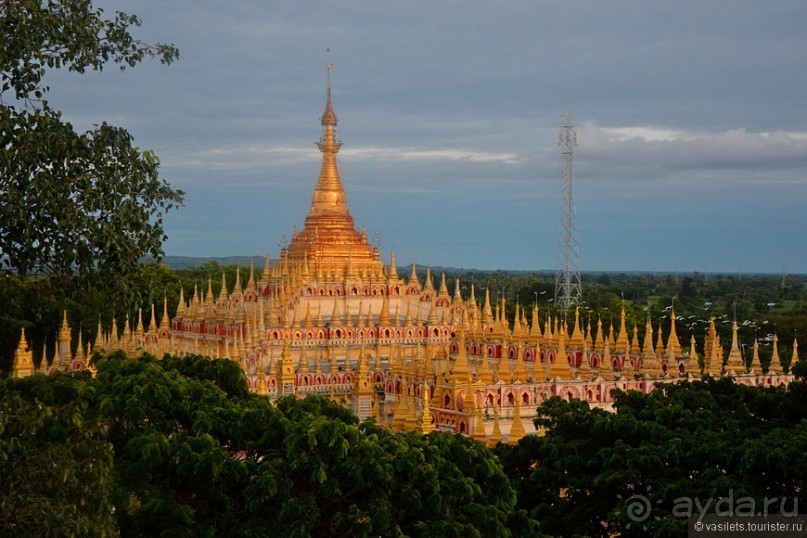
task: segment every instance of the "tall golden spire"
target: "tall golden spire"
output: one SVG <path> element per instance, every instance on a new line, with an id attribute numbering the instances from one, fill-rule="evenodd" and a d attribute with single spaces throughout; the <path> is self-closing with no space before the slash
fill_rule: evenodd
<path id="1" fill-rule="evenodd" d="M 726 374 L 731 373 L 738 374 L 745 373 L 746 367 L 738 343 L 738 326 L 735 319 L 732 326 L 732 344 L 728 359 L 725 366 Z"/>
<path id="2" fill-rule="evenodd" d="M 328 64 L 326 109 L 321 117 L 322 135 L 317 145 L 322 153 L 321 171 L 314 191 L 310 210 L 306 218 L 304 229 L 293 237 L 288 248 L 288 259 L 302 261 L 307 255 L 316 262 L 324 259 L 336 261 L 341 260 L 342 266 L 351 257 L 354 264 L 361 266 L 374 260 L 371 244 L 355 228 L 354 220 L 349 211 L 345 192 L 338 169 L 336 156 L 341 147 L 337 134 L 337 118 L 333 108 L 331 96 L 331 73 L 332 65 Z"/>
<path id="3" fill-rule="evenodd" d="M 756 336 L 754 340 L 752 361 L 750 366 L 749 373 L 756 374 L 762 374 L 762 368 L 759 355 L 759 350 L 758 341 Z"/>
<path id="4" fill-rule="evenodd" d="M 391 282 L 397 282 L 398 278 L 397 268 L 396 265 L 394 248 L 391 252 L 389 268 L 388 273 L 388 277 Z"/>
<path id="5" fill-rule="evenodd" d="M 621 351 L 628 349 L 629 345 L 626 323 L 626 316 L 625 312 L 624 303 L 623 303 L 621 311 L 620 320 L 620 324 L 619 335 L 615 340 L 616 348 Z M 611 332 L 613 333 L 613 329 Z"/>
<path id="6" fill-rule="evenodd" d="M 681 354 L 681 346 L 678 338 L 676 332 L 676 328 L 675 324 L 676 320 L 674 304 L 671 309 L 671 314 L 670 318 L 671 328 L 666 347 L 666 351 L 668 352 L 670 357 L 674 357 L 677 355 Z"/>
<path id="7" fill-rule="evenodd" d="M 645 331 L 644 343 L 642 351 L 645 361 L 650 357 L 656 358 L 656 354 L 653 345 L 653 329 L 651 320 L 648 314 Z M 659 334 L 661 331 L 659 328 Z"/>
<path id="8" fill-rule="evenodd" d="M 646 377 L 659 377 L 663 374 L 661 358 L 656 355 L 654 350 L 652 341 L 653 333 L 652 323 L 648 315 L 645 333 L 643 353 L 643 358 L 641 364 L 641 372 Z M 670 360 L 674 361 L 674 358 Z"/>
<path id="9" fill-rule="evenodd" d="M 559 334 L 559 339 L 555 363 L 550 375 L 556 376 L 563 380 L 571 379 L 574 376 L 570 365 L 566 351 L 564 338 L 565 336 L 565 332 L 561 326 Z"/>
<path id="10" fill-rule="evenodd" d="M 511 427 L 508 436 L 507 444 L 512 445 L 518 444 L 518 441 L 523 438 L 526 434 L 520 415 L 520 403 L 521 399 L 519 394 L 516 394 L 514 401 L 514 415 Z"/>
<path id="11" fill-rule="evenodd" d="M 469 365 L 467 355 L 465 333 L 463 329 L 461 329 L 459 338 L 458 347 L 459 347 L 452 374 L 452 378 L 455 385 L 459 385 L 469 383 L 472 381 L 472 374 Z"/>
<path id="12" fill-rule="evenodd" d="M 575 307 L 575 325 L 571 336 L 568 343 L 569 347 L 583 347 L 585 343 L 583 333 L 581 327 L 579 312 L 579 307 Z"/>
<path id="13" fill-rule="evenodd" d="M 768 373 L 771 374 L 781 374 L 783 370 L 778 351 L 778 335 L 774 333 L 773 340 L 773 348 L 771 360 L 769 364 Z"/>

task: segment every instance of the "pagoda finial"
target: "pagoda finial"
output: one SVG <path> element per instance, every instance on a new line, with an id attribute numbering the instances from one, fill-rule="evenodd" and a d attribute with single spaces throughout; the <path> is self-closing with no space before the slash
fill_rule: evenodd
<path id="1" fill-rule="evenodd" d="M 390 257 L 390 263 L 388 272 L 388 276 L 391 281 L 397 282 L 398 276 L 396 264 L 395 259 L 395 252 L 393 248 Z"/>
<path id="2" fill-rule="evenodd" d="M 427 271 L 425 283 L 424 287 L 424 291 L 434 291 L 434 289 L 431 271 L 430 266 L 427 266 Z"/>
<path id="3" fill-rule="evenodd" d="M 651 320 L 648 314 L 645 331 L 644 344 L 642 350 L 643 355 L 645 360 L 651 357 L 655 358 L 656 354 L 653 345 L 653 329 Z"/>
<path id="4" fill-rule="evenodd" d="M 626 315 L 624 305 L 624 301 L 621 308 L 620 321 L 620 325 L 619 334 L 615 341 L 616 348 L 620 350 L 627 349 L 629 345 L 626 322 Z"/>
<path id="5" fill-rule="evenodd" d="M 325 110 L 321 118 L 321 124 L 323 127 L 323 136 L 318 145 L 323 153 L 337 153 L 342 145 L 337 141 L 336 128 L 338 121 L 332 106 L 331 89 L 331 73 L 333 64 L 327 63 L 327 94 Z"/>
<path id="6" fill-rule="evenodd" d="M 741 374 L 745 372 L 746 366 L 739 347 L 738 340 L 738 326 L 735 319 L 732 326 L 732 343 L 728 359 L 725 366 L 726 373 Z"/>
<path id="7" fill-rule="evenodd" d="M 447 288 L 445 276 L 445 273 L 442 273 L 441 280 L 440 289 L 439 287 L 438 297 L 445 298 L 450 298 Z"/>
<path id="8" fill-rule="evenodd" d="M 768 372 L 770 374 L 781 374 L 783 370 L 781 362 L 778 351 L 778 335 L 774 333 L 773 340 L 773 346 L 772 357 L 769 365 Z"/>
<path id="9" fill-rule="evenodd" d="M 168 311 L 168 307 L 167 296 L 164 296 L 163 312 L 160 325 L 160 329 L 166 329 L 170 328 L 170 324 Z M 99 320 L 99 328 L 100 326 L 100 318 Z"/>
<path id="10" fill-rule="evenodd" d="M 35 372 L 33 361 L 33 355 L 25 336 L 24 326 L 23 328 L 22 326 L 20 340 L 18 346 L 15 352 L 13 366 L 12 377 L 25 377 L 30 375 Z M 43 353 L 42 364 L 48 364 L 43 351 Z"/>
<path id="11" fill-rule="evenodd" d="M 362 257 L 371 258 L 371 248 L 354 228 L 354 222 L 347 205 L 347 199 L 338 169 L 336 155 L 341 147 L 337 134 L 337 118 L 333 110 L 330 79 L 331 64 L 328 64 L 328 87 L 325 111 L 321 117 L 322 133 L 317 145 L 322 154 L 322 162 L 319 177 L 313 193 L 311 207 L 305 222 L 304 230 L 293 236 L 285 257 L 281 251 L 281 258 L 302 261 L 306 250 L 317 260 L 321 260 L 324 254 L 335 253 L 343 262 L 349 252 L 356 255 L 363 253 Z M 328 243 L 332 235 L 342 238 L 334 244 Z M 348 241 L 343 245 L 342 240 Z"/>
<path id="12" fill-rule="evenodd" d="M 421 392 L 422 404 L 422 412 L 415 430 L 424 435 L 429 433 L 435 429 L 433 422 L 433 418 L 429 408 L 429 388 L 428 383 L 424 381 Z"/>
<path id="13" fill-rule="evenodd" d="M 242 291 L 241 279 L 240 274 L 240 266 L 237 266 L 236 271 L 236 279 L 235 284 L 233 290 L 233 294 L 239 295 Z M 253 263 L 255 262 L 250 262 Z"/>
<path id="14" fill-rule="evenodd" d="M 758 340 L 755 336 L 753 347 L 753 352 L 752 361 L 749 369 L 749 373 L 756 374 L 762 374 L 762 368 L 759 355 L 759 349 Z"/>
<path id="15" fill-rule="evenodd" d="M 519 394 L 514 399 L 514 412 L 513 421 L 508 435 L 507 444 L 512 445 L 516 445 L 526 434 L 520 415 L 520 405 L 521 399 Z"/>
<path id="16" fill-rule="evenodd" d="M 674 303 L 671 308 L 671 313 L 670 320 L 671 325 L 670 334 L 668 338 L 666 349 L 670 356 L 673 357 L 681 353 L 681 347 L 676 331 L 676 319 L 674 307 Z"/>
<path id="17" fill-rule="evenodd" d="M 453 298 L 455 305 L 462 305 L 462 300 L 460 288 L 460 280 L 458 276 L 455 280 L 455 290 Z"/>
<path id="18" fill-rule="evenodd" d="M 413 260 L 412 265 L 412 270 L 410 275 L 408 284 L 411 286 L 412 285 L 416 285 L 420 286 L 416 270 L 416 264 Z"/>
<path id="19" fill-rule="evenodd" d="M 583 347 L 585 342 L 584 341 L 583 331 L 581 329 L 580 317 L 579 312 L 579 307 L 575 307 L 575 325 L 568 344 L 572 347 Z"/>

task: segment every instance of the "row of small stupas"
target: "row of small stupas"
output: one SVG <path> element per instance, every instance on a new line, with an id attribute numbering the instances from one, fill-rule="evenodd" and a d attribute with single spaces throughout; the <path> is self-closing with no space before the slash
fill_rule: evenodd
<path id="1" fill-rule="evenodd" d="M 521 419 L 534 417 L 535 408 L 551 396 L 586 399 L 591 405 L 609 407 L 615 389 L 648 392 L 658 383 L 703 376 L 733 376 L 737 382 L 751 385 L 786 386 L 793 378 L 782 370 L 776 335 L 773 341 L 773 355 L 767 372 L 762 370 L 756 340 L 750 364 L 746 365 L 740 350 L 736 322 L 729 354 L 725 355 L 713 322 L 708 326 L 701 369 L 693 336 L 688 351 L 683 351 L 676 334 L 674 311 L 666 344 L 662 340 L 660 327 L 653 344 L 654 326 L 648 321 L 643 342 L 639 342 L 636 326 L 631 337 L 622 311 L 619 331 L 604 335 L 602 323 L 586 331 L 577 314 L 570 336 L 564 322 L 553 324 L 549 317 L 541 331 L 537 307 L 532 308 L 532 323 L 528 323 L 520 307 L 512 327 L 502 315 L 504 305 L 488 315 L 489 301 L 481 309 L 473 299 L 454 301 L 455 325 L 448 325 L 448 337 L 429 338 L 431 327 L 442 327 L 431 314 L 432 322 L 397 316 L 376 318 L 370 316 L 314 318 L 307 315 L 301 322 L 270 325 L 261 313 L 272 309 L 244 308 L 235 321 L 221 320 L 210 292 L 207 299 L 180 305 L 177 312 L 206 312 L 193 322 L 216 330 L 198 332 L 172 328 L 191 319 L 175 317 L 170 323 L 166 303 L 159 325 L 152 306 L 149 326 L 144 325 L 141 314 L 133 330 L 127 320 L 121 334 L 113 321 L 111 330 L 105 333 L 100 324 L 92 346 L 85 346 L 80 332 L 76 352 L 72 354 L 71 329 L 65 314 L 54 357 L 49 363 L 44 349 L 37 369 L 23 331 L 14 366 L 14 376 L 84 369 L 91 351 L 123 351 L 133 357 L 145 351 L 160 356 L 164 354 L 201 354 L 238 360 L 253 391 L 274 399 L 290 394 L 317 394 L 348 403 L 362 419 L 371 417 L 397 431 L 411 429 L 423 431 L 439 428 L 499 442 L 502 438 L 501 426 L 506 426 L 511 442 L 533 429 Z M 228 297 L 228 304 L 243 303 L 238 286 Z M 793 340 L 791 364 L 798 360 L 798 341 Z M 272 330 L 280 331 L 281 338 L 272 339 Z M 200 336 L 188 346 L 189 334 Z M 295 340 L 294 332 L 299 329 L 304 337 Z M 337 337 L 335 329 L 346 331 Z"/>
<path id="2" fill-rule="evenodd" d="M 337 119 L 332 107 L 329 65 L 327 98 L 319 146 L 322 156 L 321 170 L 305 225 L 281 251 L 279 260 L 272 265 L 268 255 L 259 279 L 252 267 L 245 285 L 239 273 L 231 290 L 223 278 L 217 297 L 209 281 L 206 294 L 195 289 L 189 303 L 182 293 L 175 316 L 170 320 L 166 303 L 158 325 L 153 306 L 148 328 L 140 315 L 133 328 L 127 319 L 121 333 L 113 320 L 109 333 L 98 326 L 93 350 L 123 350 L 132 356 L 141 352 L 206 355 L 239 361 L 253 390 L 274 399 L 289 394 L 320 394 L 349 404 L 361 419 L 371 417 L 395 430 L 447 430 L 496 442 L 504 436 L 512 443 L 533 430 L 531 419 L 540 403 L 552 396 L 585 399 L 594 405 L 609 407 L 616 389 L 650 392 L 655 384 L 704 374 L 736 376 L 737 381 L 755 385 L 784 385 L 793 378 L 783 372 L 774 339 L 774 356 L 768 372 L 762 373 L 756 343 L 752 362 L 747 368 L 739 349 L 736 324 L 731 348 L 726 359 L 713 323 L 707 335 L 701 371 L 692 337 L 688 352 L 684 351 L 675 332 L 674 312 L 666 343 L 648 320 L 643 343 L 635 326 L 631 338 L 623 310 L 618 331 L 611 327 L 607 334 L 600 322 L 585 330 L 576 311 L 573 327 L 545 315 L 542 329 L 536 305 L 529 314 L 518 305 L 512 327 L 505 316 L 505 300 L 492 306 L 488 291 L 480 307 L 472 285 L 469 298 L 462 298 L 458 280 L 452 296 L 443 277 L 436 288 L 430 270 L 421 283 L 414 264 L 407 280 L 398 275 L 393 251 L 389 265 L 384 264 L 364 233 L 355 229 L 337 166 Z M 40 370 L 85 368 L 87 352 L 82 344 L 74 358 L 70 353 L 70 328 L 65 317 L 54 361 L 41 363 Z M 33 372 L 33 361 L 23 337 L 15 364 L 16 376 Z"/>

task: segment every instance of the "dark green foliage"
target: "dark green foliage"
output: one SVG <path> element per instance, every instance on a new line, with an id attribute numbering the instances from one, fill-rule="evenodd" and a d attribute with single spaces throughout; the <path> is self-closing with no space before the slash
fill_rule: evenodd
<path id="1" fill-rule="evenodd" d="M 71 377 L 60 373 L 48 378 L 39 374 L 23 380 L 7 380 L 0 383 L 0 514 L 0 534 L 22 536 L 114 536 L 119 532 L 113 515 L 112 490 L 113 449 L 106 439 L 105 424 L 90 410 L 98 403 L 94 388 L 82 375 Z"/>
<path id="2" fill-rule="evenodd" d="M 450 434 L 393 434 L 369 421 L 361 424 L 348 409 L 318 397 L 284 398 L 274 404 L 247 391 L 245 379 L 237 363 L 194 356 L 129 359 L 120 353 L 92 358 L 99 372 L 94 380 L 86 372 L 3 381 L 0 387 L 0 524 L 4 530 L 22 529 L 24 534 L 242 536 L 491 536 L 573 535 L 604 536 L 611 534 L 673 536 L 682 534 L 686 519 L 675 513 L 681 499 L 752 498 L 758 503 L 772 497 L 805 503 L 803 484 L 807 474 L 807 385 L 796 381 L 789 390 L 744 387 L 726 379 L 665 385 L 650 394 L 618 393 L 615 414 L 589 408 L 585 402 L 550 399 L 541 408 L 537 424 L 547 427 L 546 437 L 528 436 L 516 446 L 498 445 L 497 455 L 471 439 Z M 631 504 L 638 494 L 649 502 L 652 514 L 638 522 L 629 517 Z"/>
<path id="3" fill-rule="evenodd" d="M 108 438 L 114 448 L 117 492 L 116 499 L 118 522 L 121 529 L 132 535 L 156 535 L 166 528 L 177 534 L 215 535 L 218 528 L 230 528 L 237 513 L 238 489 L 243 486 L 247 475 L 247 463 L 235 456 L 236 447 L 232 446 L 233 430 L 239 422 L 239 401 L 232 398 L 214 382 L 217 378 L 230 379 L 241 369 L 230 361 L 213 362 L 197 357 L 159 361 L 149 355 L 133 361 L 118 353 L 107 358 L 97 357 L 98 411 L 109 424 Z M 183 370 L 190 374 L 197 370 L 201 376 L 183 375 Z M 223 362 L 229 362 L 230 373 L 224 371 L 227 367 Z"/>
<path id="4" fill-rule="evenodd" d="M 139 40 L 131 32 L 141 24 L 136 16 L 118 12 L 109 18 L 89 0 L 8 0 L 0 3 L 0 267 L 21 276 L 48 275 L 28 281 L 4 273 L 0 279 L 0 301 L 4 306 L 0 321 L 0 368 L 7 371 L 22 325 L 29 329 L 37 358 L 45 337 L 54 334 L 63 309 L 69 309 L 72 321 L 84 321 L 84 328 L 94 327 L 100 314 L 106 322 L 114 313 L 119 316 L 147 301 L 158 301 L 165 289 L 153 290 L 144 285 L 137 259 L 146 255 L 158 257 L 162 254 L 164 213 L 181 205 L 184 193 L 173 189 L 158 176 L 159 160 L 153 152 L 134 147 L 129 132 L 99 120 L 92 130 L 81 133 L 62 120 L 61 113 L 46 100 L 49 88 L 43 83 L 46 73 L 56 68 L 82 73 L 89 69 L 100 70 L 110 62 L 123 68 L 132 67 L 148 56 L 169 64 L 179 56 L 175 46 L 163 44 L 150 45 Z"/>
<path id="5" fill-rule="evenodd" d="M 271 514 L 273 525 L 268 531 L 272 536 L 494 536 L 509 536 L 506 524 L 515 503 L 513 490 L 489 450 L 474 441 L 449 434 L 435 433 L 425 437 L 414 433 L 395 435 L 370 423 L 357 424 L 355 416 L 343 407 L 319 398 L 284 398 L 277 405 L 284 418 L 278 421 L 275 435 L 265 435 L 250 444 L 249 454 L 270 455 L 259 458 L 257 472 L 246 493 L 253 523 L 259 528 L 267 521 L 257 516 Z"/>
<path id="6" fill-rule="evenodd" d="M 524 515 L 514 513 L 515 493 L 491 451 L 477 442 L 450 434 L 393 434 L 368 422 L 360 424 L 349 409 L 318 397 L 280 399 L 277 405 L 248 392 L 244 376 L 237 363 L 194 356 L 129 359 L 120 353 L 92 358 L 98 370 L 95 380 L 85 374 L 31 377 L 3 382 L 0 400 L 0 462 L 16 487 L 1 489 L 2 524 L 10 525 L 39 524 L 32 532 L 56 535 L 116 533 L 135 536 L 509 536 L 508 522 L 515 521 L 526 534 L 531 528 Z M 40 421 L 36 401 L 50 417 L 35 438 L 14 421 Z M 53 468 L 71 472 L 65 484 L 42 471 Z M 19 486 L 28 474 L 44 481 L 28 488 Z M 44 447 L 53 465 L 45 465 L 35 456 Z M 12 465 L 23 456 L 36 465 Z M 37 498 L 34 486 L 43 490 Z"/>
<path id="7" fill-rule="evenodd" d="M 618 393 L 615 414 L 589 409 L 585 402 L 551 399 L 538 410 L 543 414 L 535 422 L 548 428 L 546 437 L 526 437 L 515 447 L 500 446 L 497 451 L 518 495 L 518 506 L 540 521 L 540 529 L 547 534 L 605 536 L 618 531 L 625 535 L 679 535 L 686 532 L 686 519 L 673 514 L 683 498 L 697 498 L 702 502 L 732 495 L 736 499 L 749 496 L 761 507 L 764 498 L 788 498 L 788 510 L 796 498 L 801 507 L 807 499 L 803 490 L 807 467 L 803 455 L 807 447 L 807 385 L 798 381 L 787 390 L 746 387 L 725 379 L 700 382 L 665 385 L 647 396 L 637 392 Z M 644 497 L 653 509 L 640 523 L 628 517 L 630 501 L 635 494 Z"/>
<path id="8" fill-rule="evenodd" d="M 132 37 L 131 29 L 141 24 L 138 17 L 118 12 L 113 19 L 105 19 L 102 11 L 93 7 L 91 0 L 9 0 L 0 4 L 0 202 L 0 263 L 20 275 L 48 274 L 66 284 L 78 276 L 94 287 L 108 281 L 117 292 L 132 292 L 130 279 L 137 269 L 138 259 L 147 254 L 158 258 L 162 253 L 164 212 L 181 205 L 183 192 L 174 190 L 158 176 L 159 160 L 152 151 L 135 148 L 128 132 L 100 121 L 91 131 L 80 133 L 62 119 L 60 112 L 45 99 L 49 88 L 42 83 L 47 70 L 64 68 L 81 73 L 88 69 L 100 70 L 109 62 L 131 68 L 147 56 L 169 63 L 179 56 L 173 45 L 149 45 Z"/>

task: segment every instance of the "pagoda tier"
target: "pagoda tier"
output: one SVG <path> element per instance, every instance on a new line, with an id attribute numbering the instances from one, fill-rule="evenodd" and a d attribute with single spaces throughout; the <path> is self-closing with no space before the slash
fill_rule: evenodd
<path id="1" fill-rule="evenodd" d="M 291 261 L 309 261 L 329 272 L 344 273 L 349 261 L 357 271 L 363 272 L 371 269 L 378 270 L 380 264 L 378 251 L 370 245 L 365 234 L 356 231 L 354 220 L 350 213 L 344 189 L 339 173 L 336 156 L 341 146 L 337 136 L 337 118 L 333 110 L 331 98 L 330 65 L 328 65 L 328 91 L 325 111 L 321 118 L 323 133 L 318 146 L 323 155 L 320 175 L 313 194 L 311 207 L 303 230 L 293 236 L 290 244 L 283 254 Z"/>

